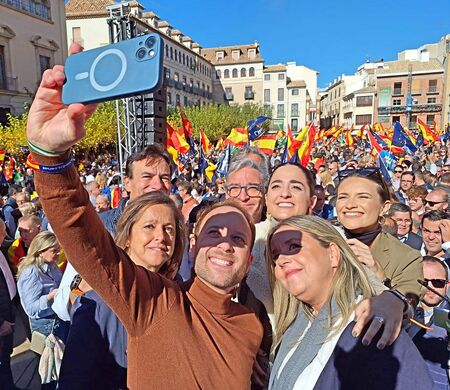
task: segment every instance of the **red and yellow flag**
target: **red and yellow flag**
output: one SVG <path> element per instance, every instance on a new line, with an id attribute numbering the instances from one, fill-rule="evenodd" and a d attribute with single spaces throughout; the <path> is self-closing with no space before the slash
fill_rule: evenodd
<path id="1" fill-rule="evenodd" d="M 248 143 L 248 133 L 247 129 L 241 128 L 233 128 L 230 133 L 226 139 L 223 146 L 228 146 L 226 145 L 230 144 L 233 146 L 239 147 L 244 145 Z"/>
<path id="2" fill-rule="evenodd" d="M 345 136 L 345 142 L 348 147 L 352 147 L 353 146 L 355 142 L 352 136 L 353 125 L 351 128 L 346 131 Z"/>
<path id="3" fill-rule="evenodd" d="M 302 166 L 307 167 L 308 164 L 310 159 L 311 150 L 314 144 L 314 141 L 316 134 L 317 131 L 313 123 L 311 123 L 308 130 L 307 134 L 302 143 L 298 151 L 298 155 Z"/>
<path id="4" fill-rule="evenodd" d="M 252 142 L 252 145 L 257 146 L 262 152 L 271 156 L 275 147 L 275 146 L 277 139 L 277 133 L 273 133 L 275 134 L 265 134 L 259 137 Z"/>
<path id="5" fill-rule="evenodd" d="M 427 125 L 420 119 L 418 117 L 417 121 L 419 129 L 422 132 L 423 138 L 429 142 L 435 142 L 439 140 L 439 135 L 438 135 Z"/>
<path id="6" fill-rule="evenodd" d="M 201 143 L 203 150 L 204 153 L 207 154 L 209 153 L 211 148 L 211 144 L 208 138 L 202 129 L 199 130 L 200 134 Z"/>
<path id="7" fill-rule="evenodd" d="M 2 166 L 3 165 L 6 153 L 6 150 L 0 150 L 0 166 Z"/>
<path id="8" fill-rule="evenodd" d="M 188 137 L 193 137 L 193 130 L 194 130 L 192 125 L 188 119 L 180 103 L 179 102 L 178 108 L 179 106 L 180 115 L 182 120 L 183 128 Z"/>

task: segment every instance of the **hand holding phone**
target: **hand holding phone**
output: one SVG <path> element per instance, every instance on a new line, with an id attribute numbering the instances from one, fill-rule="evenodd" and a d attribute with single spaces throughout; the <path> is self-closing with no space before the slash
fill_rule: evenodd
<path id="1" fill-rule="evenodd" d="M 69 56 L 65 64 L 65 70 L 66 80 L 63 86 L 62 97 L 62 102 L 67 105 L 74 103 L 93 103 L 127 97 L 151 92 L 159 88 L 162 82 L 163 40 L 158 34 L 147 34 L 106 46 L 82 52 Z"/>

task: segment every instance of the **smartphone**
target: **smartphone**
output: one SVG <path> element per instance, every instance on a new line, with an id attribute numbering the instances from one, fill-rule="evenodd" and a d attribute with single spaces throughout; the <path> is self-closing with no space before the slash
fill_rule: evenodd
<path id="1" fill-rule="evenodd" d="M 450 331 L 450 329 L 449 310 L 444 309 L 440 308 L 434 308 L 433 311 L 433 323 L 437 326 L 441 327 L 449 331 Z"/>
<path id="2" fill-rule="evenodd" d="M 66 78 L 62 92 L 62 100 L 64 104 L 79 103 L 91 103 L 117 99 L 136 95 L 149 93 L 157 89 L 161 86 L 163 78 L 163 41 L 159 34 L 147 34 L 110 45 L 82 52 L 69 56 L 65 64 L 65 72 Z"/>

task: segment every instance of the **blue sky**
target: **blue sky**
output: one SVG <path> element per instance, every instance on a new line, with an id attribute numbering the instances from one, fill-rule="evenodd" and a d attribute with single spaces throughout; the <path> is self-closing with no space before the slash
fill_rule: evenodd
<path id="1" fill-rule="evenodd" d="M 310 67 L 320 72 L 318 83 L 321 88 L 342 73 L 350 74 L 367 59 L 395 60 L 397 51 L 417 47 L 423 44 L 437 42 L 443 35 L 450 34 L 450 0 L 374 0 L 370 1 L 342 0 L 250 0 L 246 1 L 232 0 L 139 0 L 147 11 L 154 11 L 162 20 L 166 20 L 175 28 L 190 36 L 204 47 L 211 47 L 250 43 L 256 40 L 260 43 L 262 55 L 267 64 L 291 61 Z"/>

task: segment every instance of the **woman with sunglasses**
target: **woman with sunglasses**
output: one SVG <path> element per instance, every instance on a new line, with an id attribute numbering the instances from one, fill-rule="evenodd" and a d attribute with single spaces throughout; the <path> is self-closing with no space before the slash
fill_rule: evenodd
<path id="1" fill-rule="evenodd" d="M 328 223 L 317 217 L 302 216 L 289 218 L 276 226 L 269 234 L 267 242 L 267 263 L 274 295 L 276 327 L 273 349 L 275 357 L 269 381 L 269 390 L 356 389 L 413 389 L 432 389 L 432 383 L 425 363 L 409 337 L 403 331 L 391 347 L 383 351 L 382 341 L 378 341 L 377 346 L 363 346 L 352 332 L 356 306 L 361 299 L 373 297 L 373 291 L 364 269 L 341 235 Z"/>
<path id="2" fill-rule="evenodd" d="M 398 290 L 404 294 L 412 294 L 418 297 L 420 292 L 420 285 L 416 282 L 423 277 L 421 263 L 421 256 L 419 252 L 410 248 L 394 237 L 382 231 L 380 220 L 386 205 L 390 202 L 390 192 L 377 167 L 348 171 L 340 171 L 340 183 L 337 189 L 336 209 L 339 221 L 343 227 L 350 246 L 361 263 L 371 269 L 386 286 Z"/>
<path id="3" fill-rule="evenodd" d="M 310 171 L 299 165 L 291 163 L 286 163 L 275 168 L 270 177 L 266 195 L 266 205 L 269 216 L 266 220 L 256 224 L 256 236 L 253 251 L 253 262 L 247 277 L 247 284 L 254 294 L 265 306 L 273 326 L 274 322 L 274 310 L 273 295 L 270 286 L 268 270 L 265 261 L 265 248 L 269 231 L 278 223 L 282 222 L 291 217 L 311 214 L 316 201 L 314 193 L 315 181 Z M 365 326 L 377 315 L 385 322 L 382 338 L 384 345 L 389 345 L 398 335 L 401 325 L 404 303 L 393 294 L 385 292 L 369 301 L 364 301 L 358 306 L 357 311 L 358 320 L 354 330 L 355 334 L 361 334 Z M 370 343 L 374 335 L 379 331 L 383 324 L 378 321 L 372 321 L 371 325 L 365 334 L 365 342 Z M 385 288 L 373 273 L 370 281 L 377 293 L 381 293 Z"/>

